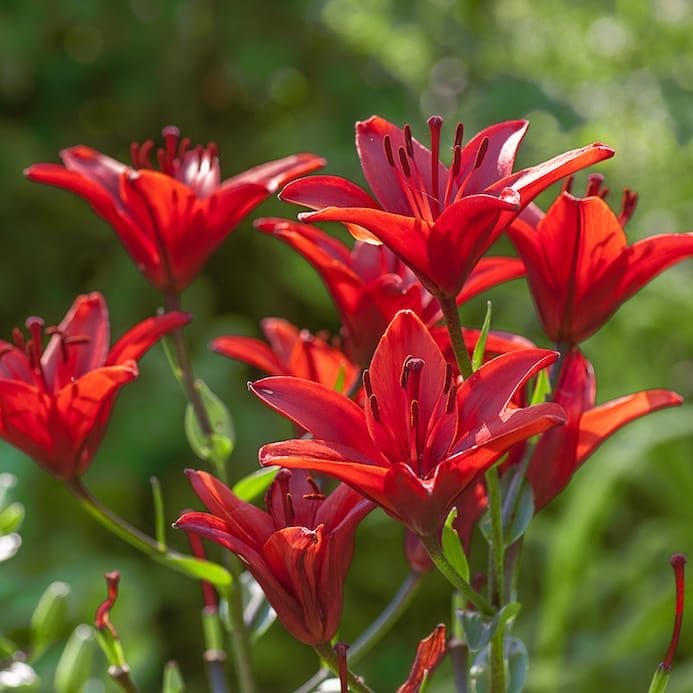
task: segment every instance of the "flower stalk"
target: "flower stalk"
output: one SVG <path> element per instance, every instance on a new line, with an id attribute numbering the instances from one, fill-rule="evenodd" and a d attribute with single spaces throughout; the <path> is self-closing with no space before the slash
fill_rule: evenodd
<path id="1" fill-rule="evenodd" d="M 330 643 L 324 643 L 313 646 L 316 652 L 324 664 L 338 677 L 343 670 L 340 666 L 339 658 Z M 373 693 L 373 690 L 364 683 L 362 679 L 347 668 L 346 673 L 350 693 Z"/>
<path id="2" fill-rule="evenodd" d="M 459 370 L 462 375 L 465 379 L 469 377 L 473 371 L 471 359 L 463 338 L 461 324 L 455 298 L 441 295 L 437 296 L 441 308 Z"/>

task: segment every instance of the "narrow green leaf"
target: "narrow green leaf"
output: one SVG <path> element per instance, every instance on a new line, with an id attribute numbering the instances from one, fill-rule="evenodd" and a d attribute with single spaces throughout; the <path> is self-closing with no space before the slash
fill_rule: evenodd
<path id="1" fill-rule="evenodd" d="M 155 537 L 160 550 L 165 551 L 167 546 L 166 541 L 166 531 L 165 514 L 163 498 L 160 481 L 156 476 L 151 476 L 150 481 L 152 492 L 155 521 Z"/>
<path id="2" fill-rule="evenodd" d="M 471 652 L 479 652 L 488 645 L 499 624 L 508 622 L 516 616 L 522 606 L 516 602 L 512 602 L 507 604 L 497 612 L 493 618 L 484 617 L 476 611 L 464 609 L 458 610 L 457 616 L 463 628 L 468 647 Z"/>
<path id="3" fill-rule="evenodd" d="M 172 339 L 169 335 L 162 338 L 161 342 L 163 346 L 165 355 L 174 376 L 179 383 L 183 386 L 183 372 L 179 365 L 175 355 L 175 351 L 172 345 Z"/>
<path id="4" fill-rule="evenodd" d="M 452 526 L 457 516 L 457 508 L 453 507 L 447 517 L 443 528 L 441 540 L 442 550 L 445 557 L 452 565 L 460 576 L 467 582 L 469 579 L 469 566 L 458 534 Z"/>
<path id="5" fill-rule="evenodd" d="M 504 644 L 504 649 L 508 664 L 508 676 L 507 693 L 522 693 L 525 689 L 525 685 L 527 680 L 529 667 L 529 656 L 526 647 L 522 641 L 515 637 L 506 637 Z"/>
<path id="6" fill-rule="evenodd" d="M 346 369 L 344 364 L 340 364 L 335 382 L 332 389 L 339 393 L 343 393 L 346 381 Z"/>
<path id="7" fill-rule="evenodd" d="M 243 589 L 244 615 L 244 621 L 250 635 L 252 642 L 259 640 L 276 620 L 276 613 L 267 600 L 263 590 L 252 575 L 246 571 L 240 577 Z"/>
<path id="8" fill-rule="evenodd" d="M 274 479 L 280 468 L 276 467 L 268 467 L 260 469 L 251 473 L 240 480 L 234 485 L 232 489 L 235 495 L 243 501 L 250 502 L 257 498 L 264 493 Z"/>
<path id="9" fill-rule="evenodd" d="M 55 693 L 73 693 L 80 690 L 90 676 L 92 660 L 95 647 L 95 637 L 93 628 L 82 623 L 72 633 L 66 644 L 56 669 L 54 679 L 54 687 Z"/>
<path id="10" fill-rule="evenodd" d="M 487 307 L 479 338 L 474 348 L 472 358 L 472 368 L 475 372 L 482 365 L 488 334 L 490 328 L 492 312 L 492 305 L 491 301 L 487 301 Z"/>
<path id="11" fill-rule="evenodd" d="M 210 561 L 180 555 L 160 554 L 154 557 L 193 578 L 207 581 L 222 589 L 226 589 L 231 585 L 232 579 L 231 573 L 221 566 Z"/>
<path id="12" fill-rule="evenodd" d="M 534 515 L 534 495 L 530 484 L 525 482 L 519 496 L 516 501 L 514 510 L 510 520 L 510 525 L 506 528 L 504 538 L 505 545 L 508 546 L 524 535 Z"/>
<path id="13" fill-rule="evenodd" d="M 538 374 L 530 402 L 531 406 L 538 404 L 543 403 L 551 392 L 551 386 L 547 369 L 543 369 Z"/>

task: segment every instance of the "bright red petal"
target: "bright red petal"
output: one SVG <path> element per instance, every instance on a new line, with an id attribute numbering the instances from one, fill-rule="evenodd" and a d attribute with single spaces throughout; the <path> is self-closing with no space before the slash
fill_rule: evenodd
<path id="1" fill-rule="evenodd" d="M 479 260 L 469 275 L 456 299 L 458 306 L 463 303 L 499 284 L 524 276 L 526 272 L 524 264 L 521 259 L 508 257 L 486 257 Z"/>
<path id="2" fill-rule="evenodd" d="M 137 361 L 158 341 L 164 336 L 188 324 L 192 318 L 192 314 L 176 311 L 172 311 L 159 316 L 146 319 L 132 328 L 116 341 L 109 353 L 105 365 L 120 365 L 130 360 Z"/>
<path id="3" fill-rule="evenodd" d="M 623 397 L 598 406 L 586 412 L 580 420 L 580 430 L 577 449 L 577 466 L 583 463 L 603 441 L 623 426 L 633 420 L 651 412 L 664 408 L 682 404 L 683 400 L 681 396 L 674 392 L 666 390 L 648 390 Z"/>
<path id="4" fill-rule="evenodd" d="M 361 188 L 350 181 L 341 177 L 324 175 L 316 175 L 292 181 L 280 192 L 279 197 L 284 201 L 302 205 L 315 210 L 333 206 L 342 207 L 355 207 L 378 208 L 377 202 Z"/>
<path id="5" fill-rule="evenodd" d="M 324 166 L 327 162 L 322 158 L 310 153 L 302 153 L 275 160 L 256 166 L 226 180 L 222 184 L 222 189 L 247 183 L 261 185 L 265 188 L 268 194 L 273 193 L 291 180 L 307 174 Z"/>
<path id="6" fill-rule="evenodd" d="M 310 432 L 317 438 L 333 441 L 372 454 L 373 450 L 366 426 L 363 412 L 359 406 L 344 396 L 321 384 L 299 378 L 287 377 L 270 377 L 249 384 L 249 389 L 262 400 L 276 411 L 289 418 L 301 427 Z"/>
<path id="7" fill-rule="evenodd" d="M 215 339 L 210 343 L 210 348 L 214 351 L 229 358 L 244 362 L 270 375 L 286 375 L 285 367 L 279 361 L 270 347 L 259 339 L 239 336 L 223 336 Z"/>

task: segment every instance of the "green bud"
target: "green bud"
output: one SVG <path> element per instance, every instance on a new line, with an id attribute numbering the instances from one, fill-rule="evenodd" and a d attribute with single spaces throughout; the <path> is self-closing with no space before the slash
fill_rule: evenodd
<path id="1" fill-rule="evenodd" d="M 183 693 L 185 690 L 185 685 L 180 670 L 176 661 L 172 660 L 165 665 L 164 670 L 162 693 Z"/>
<path id="2" fill-rule="evenodd" d="M 0 535 L 6 535 L 16 531 L 20 528 L 25 516 L 25 508 L 20 502 L 13 502 L 0 511 Z"/>
<path id="3" fill-rule="evenodd" d="M 63 582 L 53 582 L 46 589 L 38 602 L 31 619 L 31 640 L 35 656 L 39 655 L 46 647 L 50 646 L 60 633 L 65 624 L 67 608 L 67 601 L 70 591 L 69 586 Z"/>

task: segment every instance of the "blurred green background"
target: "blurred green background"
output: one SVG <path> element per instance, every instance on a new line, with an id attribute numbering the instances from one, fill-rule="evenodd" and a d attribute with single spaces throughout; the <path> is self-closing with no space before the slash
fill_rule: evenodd
<path id="1" fill-rule="evenodd" d="M 156 137 L 164 125 L 175 124 L 194 141 L 217 141 L 225 177 L 263 161 L 305 150 L 328 157 L 328 171 L 362 180 L 353 146 L 353 121 L 378 113 L 397 123 L 409 122 L 424 142 L 428 114 L 439 113 L 471 133 L 497 120 L 527 116 L 532 123 L 518 162 L 526 166 L 598 139 L 615 147 L 618 156 L 602 166 L 616 206 L 625 185 L 641 193 L 639 207 L 628 229 L 630 237 L 693 229 L 693 6 L 686 0 L 563 1 L 547 0 L 301 0 L 246 3 L 214 0 L 34 1 L 4 0 L 0 6 L 0 215 L 1 221 L 0 330 L 4 338 L 31 313 L 57 323 L 77 293 L 100 289 L 110 304 L 114 336 L 155 311 L 161 299 L 137 273 L 107 225 L 71 194 L 24 182 L 20 171 L 32 162 L 56 160 L 59 149 L 82 142 L 125 160 L 130 141 Z M 673 551 L 693 552 L 693 411 L 686 405 L 629 426 L 599 451 L 560 499 L 538 517 L 528 533 L 520 583 L 523 606 L 516 628 L 531 652 L 530 691 L 644 691 L 668 643 L 673 611 L 673 582 L 668 560 Z M 0 567 L 0 632 L 20 640 L 37 598 L 52 580 L 71 584 L 69 628 L 90 620 L 106 589 L 101 574 L 116 568 L 122 571 L 121 596 L 113 616 L 137 681 L 145 692 L 157 690 L 164 661 L 177 658 L 191 691 L 204 691 L 198 586 L 140 557 L 93 524 L 58 483 L 3 443 L 0 468 L 20 478 L 14 496 L 28 508 L 21 551 Z M 206 351 L 207 341 L 223 333 L 256 334 L 260 318 L 277 314 L 309 329 L 338 329 L 336 315 L 315 273 L 284 245 L 252 230 L 248 220 L 233 233 L 183 299 L 196 318 L 189 331 L 197 371 L 229 405 L 239 430 L 232 474 L 237 478 L 255 467 L 257 445 L 289 435 L 289 425 L 251 399 L 244 382 L 258 374 Z M 85 481 L 121 514 L 144 528 L 153 527 L 148 477 L 161 478 L 170 522 L 183 507 L 198 506 L 180 470 L 198 464 L 187 448 L 181 426 L 184 404 L 159 348 L 143 361 L 141 378 L 123 391 L 104 445 Z M 583 348 L 597 369 L 600 401 L 648 387 L 667 387 L 693 396 L 693 266 L 689 261 L 666 273 L 630 302 Z M 352 641 L 387 601 L 406 571 L 401 551 L 401 529 L 377 512 L 361 529 L 347 592 L 342 638 Z M 430 575 L 415 605 L 359 669 L 378 692 L 392 690 L 404 679 L 418 640 L 449 615 L 448 590 L 442 578 Z M 274 625 L 256 649 L 255 664 L 262 691 L 290 691 L 314 672 L 315 656 Z M 524 282 L 493 290 L 494 328 L 520 331 L 544 345 Z M 669 691 L 693 691 L 693 626 L 688 619 Z M 53 647 L 36 664 L 47 692 L 60 648 Z M 256 214 L 294 216 L 297 210 L 270 199 Z M 89 691 L 113 690 L 99 661 Z M 466 323 L 478 325 L 483 317 L 483 299 L 465 310 Z M 431 690 L 451 691 L 450 671 L 442 668 Z M 185 543 L 171 530 L 171 541 L 184 549 Z"/>

